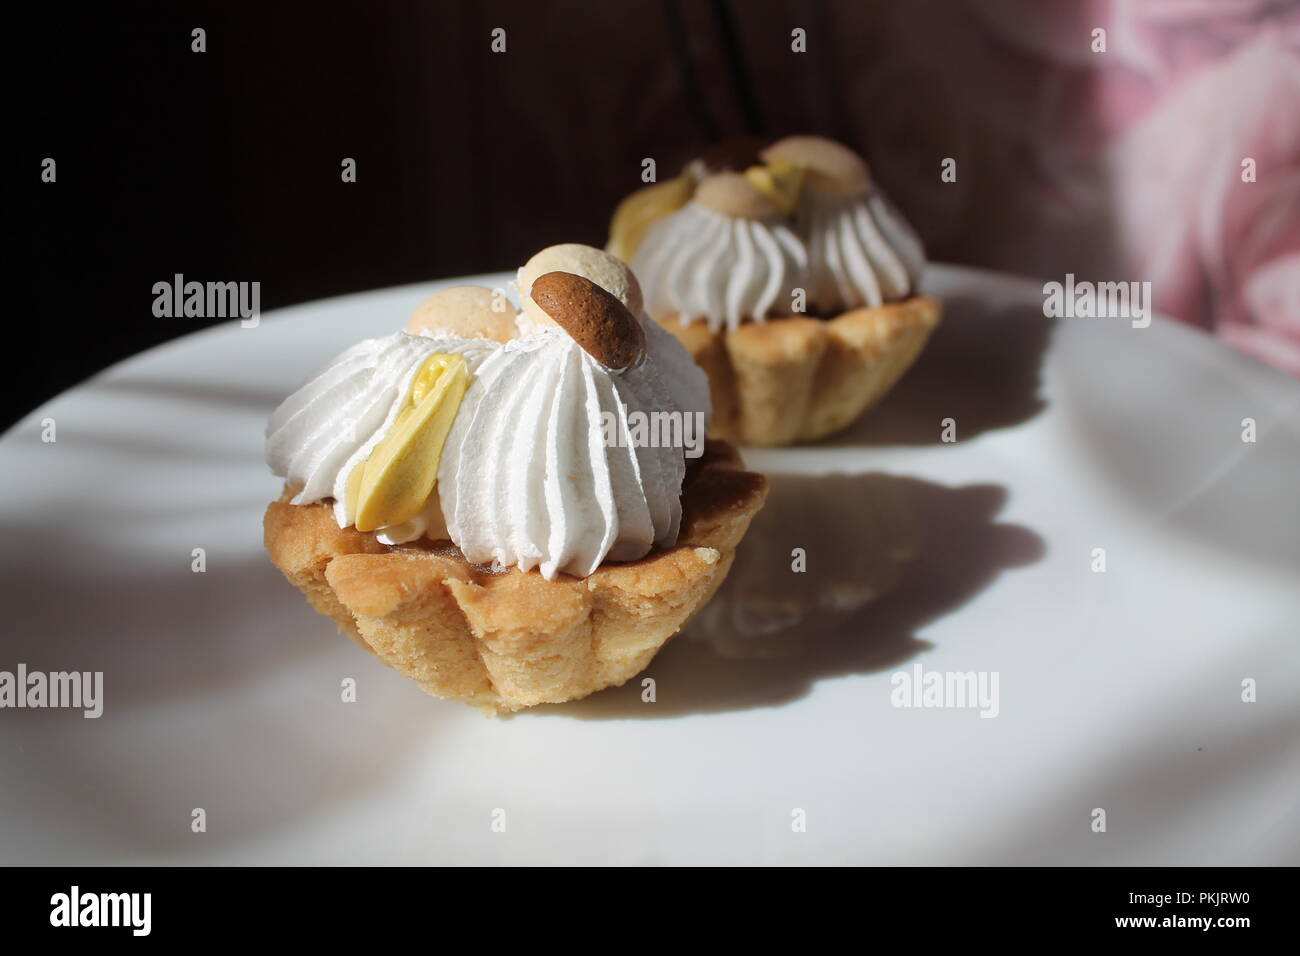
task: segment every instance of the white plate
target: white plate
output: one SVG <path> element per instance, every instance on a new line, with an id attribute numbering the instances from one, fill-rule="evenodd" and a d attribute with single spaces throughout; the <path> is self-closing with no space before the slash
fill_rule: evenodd
<path id="1" fill-rule="evenodd" d="M 286 308 L 253 328 L 218 326 L 135 357 L 34 412 L 0 441 L 5 637 L 0 669 L 103 671 L 105 712 L 97 721 L 68 710 L 0 710 L 0 862 L 181 863 L 1300 863 L 1300 654 L 1300 386 L 1191 331 L 1159 320 L 1144 330 L 1115 319 L 1043 320 L 1038 284 L 937 266 L 928 285 L 948 300 L 948 318 L 922 362 L 875 415 L 827 445 L 750 453 L 749 463 L 773 477 L 774 497 L 743 552 L 747 563 L 707 618 L 652 663 L 657 702 L 642 703 L 640 680 L 581 702 L 498 720 L 428 696 L 336 633 L 271 566 L 261 548 L 261 511 L 279 488 L 261 461 L 265 416 L 308 372 L 357 338 L 391 332 L 435 283 Z M 891 674 L 923 670 L 998 673 L 1000 714 L 891 706 Z M 758 601 L 808 600 L 883 581 L 899 566 L 902 583 L 862 609 L 810 613 L 793 636 L 727 634 L 727 620 L 764 624 Z M 807 548 L 806 577 L 790 571 L 790 548 Z M 939 442 L 942 418 L 956 419 L 957 443 Z M 360 700 L 343 704 L 339 685 L 355 677 Z M 1258 441 L 1242 442 L 1242 419 L 1256 420 Z M 1258 702 L 1242 702 L 1242 680 L 1256 680 Z M 192 549 L 205 548 L 207 572 L 192 572 Z M 206 832 L 191 832 L 193 808 L 206 811 Z M 1106 833 L 1093 833 L 1094 808 L 1106 809 Z M 1093 572 L 1093 548 L 1105 548 L 1107 571 Z M 45 418 L 56 421 L 55 443 L 40 440 Z"/>

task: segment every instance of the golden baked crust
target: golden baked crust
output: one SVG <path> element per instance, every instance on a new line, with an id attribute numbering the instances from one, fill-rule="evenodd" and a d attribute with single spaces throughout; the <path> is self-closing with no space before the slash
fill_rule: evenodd
<path id="1" fill-rule="evenodd" d="M 765 477 L 745 470 L 737 451 L 725 442 L 709 441 L 704 455 L 689 466 L 683 494 L 683 523 L 677 544 L 634 562 L 603 565 L 585 580 L 562 575 L 550 582 L 536 572 L 494 571 L 470 564 L 447 542 L 386 547 L 371 534 L 339 529 L 327 504 L 294 506 L 285 498 L 268 506 L 264 521 L 265 544 L 273 562 L 321 613 L 390 666 L 419 683 L 430 694 L 489 709 L 512 711 L 542 703 L 572 700 L 624 682 L 645 668 L 654 655 L 711 596 L 728 572 L 738 543 L 767 495 Z"/>
<path id="2" fill-rule="evenodd" d="M 933 298 L 917 296 L 898 302 L 853 310 L 827 320 L 799 316 L 744 323 L 733 331 L 712 332 L 702 320 L 684 325 L 674 315 L 660 322 L 684 345 L 708 377 L 714 409 L 710 436 L 751 445 L 781 445 L 825 437 L 845 427 L 885 396 L 918 355 L 941 317 L 941 304 Z"/>

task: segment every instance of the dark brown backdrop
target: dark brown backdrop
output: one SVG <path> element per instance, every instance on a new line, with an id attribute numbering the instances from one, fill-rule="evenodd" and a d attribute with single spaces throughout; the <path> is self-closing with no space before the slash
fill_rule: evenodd
<path id="1" fill-rule="evenodd" d="M 666 176 L 716 136 L 745 132 L 818 132 L 842 139 L 865 152 L 879 178 L 925 235 L 933 256 L 1035 269 L 1043 265 L 1043 244 L 1017 217 L 1017 198 L 980 183 L 991 167 L 971 160 L 957 186 L 939 184 L 939 161 L 945 155 L 975 156 L 979 140 L 993 158 L 1015 149 L 1015 130 L 937 122 L 931 107 L 951 104 L 955 86 L 936 82 L 938 63 L 1010 72 L 1002 96 L 1030 127 L 1041 112 L 1042 93 L 1013 50 L 981 38 L 971 4 L 773 0 L 658 0 L 444 3 L 137 4 L 45 8 L 14 34 L 33 65 L 21 97 L 20 183 L 30 217 L 18 225 L 31 266 L 18 270 L 37 297 L 17 331 L 19 353 L 40 356 L 19 370 L 4 416 L 10 422 L 61 389 L 140 348 L 195 330 L 204 321 L 153 317 L 151 286 L 179 272 L 198 280 L 259 280 L 265 309 L 363 288 L 514 267 L 540 247 L 560 240 L 603 244 L 609 214 L 619 198 L 638 185 L 642 158 L 653 156 Z M 39 163 L 47 155 L 58 161 L 58 184 L 39 183 Z M 342 158 L 358 161 L 358 183 L 340 182 Z M 193 27 L 207 30 L 207 53 L 190 52 Z M 807 31 L 808 53 L 791 51 L 794 28 Z M 506 53 L 491 52 L 491 33 L 506 30 Z"/>

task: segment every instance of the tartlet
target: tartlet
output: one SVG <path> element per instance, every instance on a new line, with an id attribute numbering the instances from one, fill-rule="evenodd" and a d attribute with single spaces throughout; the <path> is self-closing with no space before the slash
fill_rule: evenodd
<path id="1" fill-rule="evenodd" d="M 372 535 L 338 527 L 326 505 L 294 506 L 283 500 L 270 504 L 265 519 L 266 544 L 274 563 L 320 612 L 332 618 L 346 634 L 432 695 L 492 710 L 512 711 L 542 703 L 572 700 L 623 682 L 644 670 L 656 653 L 713 595 L 730 570 L 738 544 L 766 491 L 762 477 L 744 469 L 733 447 L 712 440 L 703 458 L 689 469 L 683 496 L 683 525 L 676 544 L 633 562 L 604 564 L 586 578 L 561 577 L 549 582 L 537 572 L 499 571 L 471 563 L 448 541 L 385 546 Z"/>
<path id="2" fill-rule="evenodd" d="M 723 143 L 690 164 L 677 179 L 647 187 L 623 200 L 613 216 L 608 250 L 630 262 L 643 284 L 648 314 L 675 335 L 708 376 L 713 406 L 711 435 L 755 445 L 781 445 L 824 437 L 842 429 L 883 398 L 916 359 L 941 317 L 940 302 L 917 291 L 925 254 L 919 239 L 879 190 L 862 159 L 842 145 L 819 137 L 795 136 L 769 144 L 750 140 Z"/>
<path id="3" fill-rule="evenodd" d="M 286 481 L 284 496 L 265 512 L 265 544 L 273 562 L 320 612 L 383 661 L 433 694 L 490 710 L 512 711 L 542 703 L 572 700 L 631 679 L 715 592 L 768 488 L 762 476 L 745 470 L 735 450 L 722 441 L 702 442 L 710 406 L 706 382 L 677 341 L 644 319 L 637 280 L 626 266 L 600 250 L 567 244 L 542 251 L 519 271 L 520 313 L 499 291 L 458 286 L 422 303 L 404 332 L 357 344 L 312 377 L 274 412 L 267 429 L 267 460 Z M 686 447 L 638 440 L 637 416 L 700 417 L 699 442 Z"/>

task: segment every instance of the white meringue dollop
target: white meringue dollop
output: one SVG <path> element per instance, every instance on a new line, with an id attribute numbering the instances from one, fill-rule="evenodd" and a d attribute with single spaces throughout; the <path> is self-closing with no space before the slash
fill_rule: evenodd
<path id="1" fill-rule="evenodd" d="M 898 300 L 913 294 L 926 259 L 920 238 L 877 188 L 870 186 L 862 195 L 846 197 L 822 193 L 812 187 L 806 189 L 798 207 L 795 229 L 808 243 L 807 287 L 809 308 L 827 314 Z"/>
<path id="2" fill-rule="evenodd" d="M 438 352 L 463 355 L 472 373 L 500 345 L 489 340 L 396 333 L 387 337 L 365 340 L 346 350 L 313 375 L 275 410 L 266 427 L 266 458 L 274 474 L 285 478 L 290 487 L 298 489 L 291 503 L 302 506 L 333 497 L 335 519 L 341 528 L 354 524 L 356 516 L 348 512 L 346 491 L 349 478 L 392 428 L 409 395 L 414 378 L 428 358 Z M 403 527 L 398 536 L 411 530 Z"/>
<path id="3" fill-rule="evenodd" d="M 713 331 L 733 331 L 745 320 L 759 321 L 794 314 L 795 289 L 807 291 L 806 311 L 826 315 L 902 299 L 915 293 L 926 256 L 918 235 L 873 184 L 857 196 L 831 195 L 808 185 L 801 194 L 792 223 L 729 217 L 693 201 L 651 225 L 630 263 L 641 282 L 648 314 L 659 320 L 678 313 L 684 323 L 705 319 Z"/>
<path id="4" fill-rule="evenodd" d="M 736 329 L 743 320 L 791 314 L 793 290 L 802 286 L 807 263 L 806 246 L 784 222 L 732 218 L 693 201 L 652 225 L 630 263 L 641 283 L 647 311 L 656 320 L 678 313 L 686 323 L 704 318 L 713 329 Z"/>
<path id="5" fill-rule="evenodd" d="M 707 380 L 673 336 L 647 323 L 647 356 L 643 363 L 616 375 L 603 367 L 562 330 L 542 331 L 507 343 L 483 362 L 465 398 L 443 452 L 438 483 L 449 536 L 470 562 L 537 570 L 549 580 L 561 573 L 586 577 L 605 560 L 624 561 L 642 557 L 653 547 L 674 544 L 679 530 L 685 462 L 682 447 L 634 441 L 633 418 L 650 414 L 698 415 L 702 428 L 707 428 L 709 409 Z"/>

